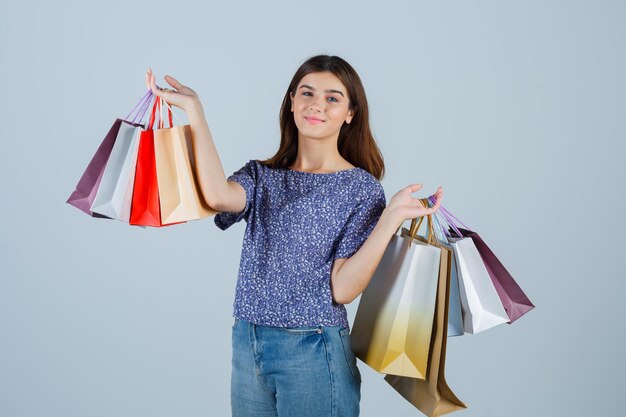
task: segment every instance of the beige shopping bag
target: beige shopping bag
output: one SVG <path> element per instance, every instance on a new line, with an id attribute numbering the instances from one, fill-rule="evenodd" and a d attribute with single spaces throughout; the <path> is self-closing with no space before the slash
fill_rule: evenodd
<path id="1" fill-rule="evenodd" d="M 156 167 L 161 216 L 161 221 L 165 224 L 199 219 L 217 214 L 219 212 L 206 204 L 200 190 L 193 165 L 194 160 L 193 155 L 191 130 L 189 125 L 179 125 L 168 128 L 154 129 L 154 136 Z"/>
<path id="2" fill-rule="evenodd" d="M 412 219 L 411 233 L 392 236 L 383 256 L 369 284 L 362 294 L 351 332 L 352 347 L 357 357 L 378 372 L 420 378 L 426 378 L 429 349 L 434 317 L 437 287 L 440 265 L 441 249 L 427 242 L 413 238 L 419 228 Z M 435 241 L 431 226 L 429 238 Z"/>

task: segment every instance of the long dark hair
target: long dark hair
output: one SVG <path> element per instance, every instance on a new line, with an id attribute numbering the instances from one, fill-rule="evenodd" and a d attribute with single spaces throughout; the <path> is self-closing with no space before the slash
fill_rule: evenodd
<path id="1" fill-rule="evenodd" d="M 351 65 L 338 56 L 318 55 L 306 60 L 295 73 L 287 89 L 281 106 L 279 118 L 281 133 L 280 147 L 274 156 L 260 162 L 272 168 L 287 168 L 293 164 L 297 156 L 298 146 L 298 132 L 291 109 L 290 92 L 295 91 L 301 79 L 309 73 L 320 72 L 330 72 L 338 78 L 347 89 L 349 101 L 349 108 L 355 113 L 350 124 L 344 123 L 341 128 L 338 137 L 338 150 L 341 156 L 352 164 L 367 171 L 379 180 L 384 176 L 385 170 L 382 154 L 375 141 L 370 129 L 368 105 L 364 88 L 358 75 Z"/>

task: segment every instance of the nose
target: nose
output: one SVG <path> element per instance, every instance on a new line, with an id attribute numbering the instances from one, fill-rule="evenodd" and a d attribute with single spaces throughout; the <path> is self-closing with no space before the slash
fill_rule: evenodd
<path id="1" fill-rule="evenodd" d="M 317 99 L 313 100 L 313 101 L 310 106 L 310 108 L 311 110 L 320 111 L 322 107 L 322 104 L 320 104 L 320 98 L 318 97 Z"/>

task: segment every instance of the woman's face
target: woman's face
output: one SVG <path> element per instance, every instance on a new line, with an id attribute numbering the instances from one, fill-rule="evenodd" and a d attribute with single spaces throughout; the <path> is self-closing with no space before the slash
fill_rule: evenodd
<path id="1" fill-rule="evenodd" d="M 291 92 L 291 110 L 294 114 L 294 120 L 300 135 L 317 139 L 325 139 L 331 137 L 337 138 L 340 129 L 344 122 L 350 123 L 354 114 L 349 108 L 349 100 L 347 89 L 335 75 L 329 72 L 317 72 L 308 74 L 301 79 L 295 91 Z"/>

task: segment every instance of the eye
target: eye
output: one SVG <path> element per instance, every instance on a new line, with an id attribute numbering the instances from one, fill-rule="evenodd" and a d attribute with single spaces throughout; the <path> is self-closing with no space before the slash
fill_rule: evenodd
<path id="1" fill-rule="evenodd" d="M 309 91 L 305 91 L 301 94 L 303 95 L 310 94 L 310 92 Z"/>
<path id="2" fill-rule="evenodd" d="M 333 101 L 338 102 L 338 100 L 334 97 L 330 97 L 328 98 L 335 100 Z"/>

